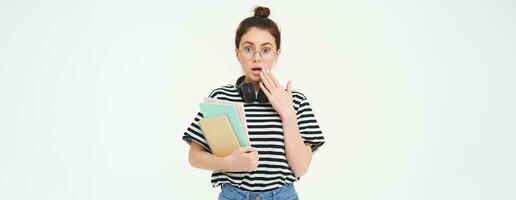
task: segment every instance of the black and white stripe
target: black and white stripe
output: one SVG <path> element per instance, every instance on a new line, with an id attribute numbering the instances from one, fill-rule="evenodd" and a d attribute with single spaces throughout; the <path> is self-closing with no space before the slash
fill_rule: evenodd
<path id="1" fill-rule="evenodd" d="M 252 172 L 212 172 L 211 181 L 214 188 L 224 183 L 230 183 L 245 190 L 256 191 L 267 191 L 275 189 L 300 179 L 295 177 L 287 162 L 285 154 L 282 125 L 281 119 L 272 106 L 268 103 L 261 103 L 257 101 L 251 103 L 244 103 L 244 107 L 251 145 L 253 147 L 257 149 L 259 156 L 259 164 L 257 170 Z M 324 138 L 307 98 L 300 92 L 292 90 L 294 108 L 297 112 L 298 123 L 301 135 L 305 144 L 312 144 L 312 151 L 315 152 L 320 146 L 324 144 Z M 192 140 L 198 143 L 210 151 L 199 125 L 199 120 L 203 118 L 202 113 L 198 112 L 194 120 L 184 133 L 183 139 L 190 144 Z M 243 102 L 238 90 L 235 86 L 231 85 L 222 86 L 212 91 L 209 97 L 218 99 L 239 102 Z"/>

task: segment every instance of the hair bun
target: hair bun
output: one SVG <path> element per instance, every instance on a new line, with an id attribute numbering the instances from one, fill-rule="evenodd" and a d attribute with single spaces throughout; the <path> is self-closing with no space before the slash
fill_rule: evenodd
<path id="1" fill-rule="evenodd" d="M 270 10 L 268 9 L 270 8 L 264 7 L 258 6 L 260 7 L 256 7 L 254 11 L 254 16 L 256 17 L 260 17 L 267 18 L 270 14 Z"/>

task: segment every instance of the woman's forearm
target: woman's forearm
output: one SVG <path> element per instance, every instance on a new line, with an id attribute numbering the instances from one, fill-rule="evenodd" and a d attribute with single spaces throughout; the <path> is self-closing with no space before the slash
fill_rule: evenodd
<path id="1" fill-rule="evenodd" d="M 219 170 L 224 169 L 226 164 L 224 159 L 225 158 L 216 156 L 204 150 L 203 147 L 195 142 L 192 142 L 190 147 L 189 156 L 189 161 L 190 163 L 193 167 L 203 169 L 215 171 L 213 170 Z"/>
<path id="2" fill-rule="evenodd" d="M 305 174 L 308 170 L 308 168 L 312 158 L 311 146 L 304 143 L 300 133 L 297 121 L 296 114 L 293 112 L 289 114 L 282 117 L 282 121 L 284 136 L 285 149 L 287 161 L 295 176 L 299 177 Z"/>

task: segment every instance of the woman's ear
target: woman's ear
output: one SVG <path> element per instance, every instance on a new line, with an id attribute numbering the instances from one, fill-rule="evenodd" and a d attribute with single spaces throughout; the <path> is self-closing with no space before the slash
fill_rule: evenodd
<path id="1" fill-rule="evenodd" d="M 281 49 L 278 49 L 275 56 L 274 61 L 276 63 L 281 53 Z"/>
<path id="2" fill-rule="evenodd" d="M 237 58 L 237 59 L 241 64 L 240 56 L 239 58 L 239 53 L 238 49 L 235 48 L 235 54 Z"/>

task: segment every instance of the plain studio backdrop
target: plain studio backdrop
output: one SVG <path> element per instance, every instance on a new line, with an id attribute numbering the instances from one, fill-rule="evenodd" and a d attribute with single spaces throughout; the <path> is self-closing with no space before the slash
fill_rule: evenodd
<path id="1" fill-rule="evenodd" d="M 90 200 L 135 199 L 216 199 L 220 189 L 210 187 L 210 172 L 190 167 L 187 159 L 188 145 L 180 138 L 198 110 L 198 103 L 216 87 L 232 83 L 243 73 L 234 53 L 234 33 L 239 22 L 252 14 L 253 8 L 259 4 L 271 8 L 270 17 L 278 23 L 282 32 L 282 54 L 273 71 L 283 84 L 293 79 L 293 87 L 308 96 L 327 142 L 314 156 L 309 172 L 295 184 L 301 199 L 407 200 L 476 199 L 516 200 L 516 4 L 510 1 L 337 1 L 329 2 L 269 1 L 208 1 L 202 2 L 136 1 L 9 1 L 3 0 L 0 7 L 0 199 Z"/>

